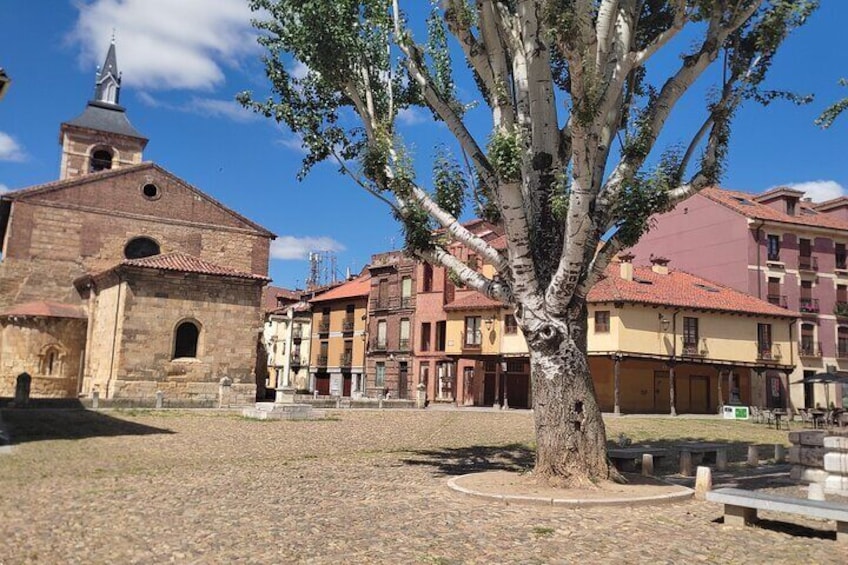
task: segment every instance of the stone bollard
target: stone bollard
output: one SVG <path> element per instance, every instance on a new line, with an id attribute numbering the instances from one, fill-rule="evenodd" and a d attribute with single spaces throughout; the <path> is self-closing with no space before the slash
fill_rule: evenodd
<path id="1" fill-rule="evenodd" d="M 691 452 L 685 451 L 680 453 L 680 474 L 684 476 L 692 476 L 692 456 Z"/>
<path id="2" fill-rule="evenodd" d="M 426 407 L 426 389 L 424 383 L 420 383 L 417 385 L 417 389 L 416 408 L 422 409 Z"/>
<path id="3" fill-rule="evenodd" d="M 98 409 L 99 407 L 99 392 L 98 390 L 94 390 L 93 392 L 92 390 L 92 409 Z"/>
<path id="4" fill-rule="evenodd" d="M 383 408 L 383 399 L 381 396 L 378 401 L 378 408 L 381 409 Z"/>
<path id="5" fill-rule="evenodd" d="M 695 497 L 703 501 L 706 497 L 706 493 L 712 490 L 711 468 L 704 466 L 698 466 L 697 471 L 695 485 Z"/>
<path id="6" fill-rule="evenodd" d="M 14 405 L 17 407 L 26 407 L 29 403 L 31 388 L 31 376 L 25 372 L 18 375 L 16 381 Z"/>
<path id="7" fill-rule="evenodd" d="M 648 453 L 644 453 L 642 457 L 641 467 L 643 476 L 653 476 L 654 472 L 654 466 L 653 455 Z"/>
<path id="8" fill-rule="evenodd" d="M 823 486 L 819 483 L 810 483 L 808 487 L 808 500 L 823 501 L 825 500 L 825 498 Z"/>
<path id="9" fill-rule="evenodd" d="M 786 458 L 786 450 L 784 445 L 780 444 L 774 444 L 774 459 L 775 463 L 783 463 Z"/>
<path id="10" fill-rule="evenodd" d="M 156 391 L 156 395 L 155 408 L 158 409 L 162 409 L 163 407 L 164 396 L 164 392 L 160 390 L 161 391 Z"/>
<path id="11" fill-rule="evenodd" d="M 340 409 L 341 407 L 341 397 L 337 397 L 336 400 L 336 409 Z"/>
<path id="12" fill-rule="evenodd" d="M 218 401 L 218 408 L 229 407 L 231 400 L 231 389 L 232 383 L 231 379 L 227 377 L 222 377 L 219 382 Z"/>
<path id="13" fill-rule="evenodd" d="M 748 445 L 747 465 L 753 467 L 757 467 L 759 464 L 759 453 L 757 445 Z"/>

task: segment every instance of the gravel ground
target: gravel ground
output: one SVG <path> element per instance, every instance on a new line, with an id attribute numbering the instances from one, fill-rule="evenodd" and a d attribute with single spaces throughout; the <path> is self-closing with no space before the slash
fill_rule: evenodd
<path id="1" fill-rule="evenodd" d="M 444 486 L 449 476 L 474 470 L 526 468 L 532 461 L 532 415 L 526 412 L 446 411 L 338 411 L 325 421 L 263 422 L 215 411 L 108 411 L 5 411 L 2 416 L 15 441 L 13 452 L 0 458 L 0 563 L 460 563 L 848 563 L 848 548 L 836 545 L 833 523 L 762 513 L 765 522 L 754 528 L 724 527 L 721 506 L 697 501 L 655 507 L 574 509 L 503 505 L 461 496 Z M 662 444 L 685 438 L 730 442 L 732 460 L 744 460 L 747 443 L 771 444 L 786 441 L 786 434 L 754 424 L 716 420 L 620 418 L 608 422 L 610 438 L 622 433 L 634 440 Z M 801 492 L 786 481 L 785 467 L 759 477 L 748 477 L 740 467 L 717 482 L 738 481 L 744 486 Z"/>

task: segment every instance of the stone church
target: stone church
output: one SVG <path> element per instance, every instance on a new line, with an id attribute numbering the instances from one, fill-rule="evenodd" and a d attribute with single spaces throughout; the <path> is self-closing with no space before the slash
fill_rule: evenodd
<path id="1" fill-rule="evenodd" d="M 31 376 L 31 397 L 73 398 L 97 393 L 104 399 L 152 399 L 160 389 L 166 398 L 186 403 L 208 403 L 218 398 L 219 382 L 228 377 L 232 402 L 251 403 L 256 395 L 256 351 L 262 324 L 262 292 L 267 279 L 271 233 L 155 164 L 141 158 L 148 140 L 133 127 L 119 101 L 121 81 L 113 42 L 97 77 L 94 97 L 78 117 L 60 125 L 61 156 L 60 180 L 7 193 L 0 200 L 0 235 L 3 249 L 0 264 L 0 397 L 13 396 L 18 375 L 25 372 Z"/>

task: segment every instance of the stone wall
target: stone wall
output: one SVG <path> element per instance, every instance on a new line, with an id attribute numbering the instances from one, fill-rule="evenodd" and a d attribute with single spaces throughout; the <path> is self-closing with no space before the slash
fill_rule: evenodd
<path id="1" fill-rule="evenodd" d="M 25 372 L 31 375 L 31 398 L 65 398 L 77 396 L 79 372 L 86 339 L 86 320 L 55 318 L 18 318 L 16 319 L 0 319 L 0 397 L 14 397 L 17 375 Z M 46 358 L 52 348 L 56 352 L 51 373 Z"/>
<path id="2" fill-rule="evenodd" d="M 267 275 L 270 237 L 171 175 L 150 164 L 124 174 L 108 173 L 101 179 L 78 179 L 79 184 L 50 192 L 23 197 L 13 203 L 0 268 L 0 308 L 29 301 L 44 300 L 78 303 L 79 299 L 72 285 L 74 279 L 86 273 L 106 270 L 124 259 L 124 246 L 134 237 L 145 236 L 157 241 L 162 252 L 182 251 L 237 270 Z M 160 195 L 154 199 L 145 197 L 141 188 L 150 182 L 157 186 Z"/>
<path id="3" fill-rule="evenodd" d="M 63 125 L 63 150 L 60 178 L 73 177 L 89 173 L 90 157 L 93 150 L 100 147 L 107 147 L 113 151 L 113 169 L 141 163 L 144 142 L 140 140 L 121 135 L 95 130 L 91 130 L 68 125 Z"/>
<path id="4" fill-rule="evenodd" d="M 256 390 L 256 345 L 261 329 L 261 282 L 200 275 L 175 274 L 171 275 L 147 271 L 123 272 L 124 286 L 120 300 L 120 336 L 111 384 L 100 389 L 104 397 L 142 398 L 155 395 L 156 390 L 163 390 L 167 398 L 207 400 L 217 398 L 220 378 L 231 378 L 233 392 L 241 402 L 253 402 Z M 173 359 L 175 330 L 180 323 L 187 320 L 195 321 L 201 327 L 196 358 Z M 94 327 L 107 329 L 116 305 L 104 296 L 114 285 L 97 293 L 105 298 L 93 313 Z M 108 322 L 99 325 L 96 319 L 102 315 Z M 93 361 L 89 366 L 93 373 L 95 366 Z M 93 331 L 92 341 L 99 339 Z"/>

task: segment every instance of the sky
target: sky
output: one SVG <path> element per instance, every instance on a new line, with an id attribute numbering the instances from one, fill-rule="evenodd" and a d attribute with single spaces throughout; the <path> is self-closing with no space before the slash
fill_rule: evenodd
<path id="1" fill-rule="evenodd" d="M 403 235 L 385 206 L 339 173 L 336 165 L 320 164 L 301 182 L 296 177 L 304 154 L 296 137 L 285 128 L 241 108 L 234 100 L 236 93 L 248 89 L 263 97 L 268 87 L 246 0 L 0 0 L 0 65 L 14 81 L 0 104 L 0 193 L 58 179 L 60 158 L 59 125 L 79 115 L 92 95 L 96 68 L 102 63 L 114 31 L 118 63 L 123 76 L 121 101 L 133 126 L 150 140 L 143 155 L 240 213 L 272 230 L 279 237 L 273 242 L 270 272 L 276 286 L 303 287 L 308 273 L 308 251 L 334 252 L 339 275 L 360 270 L 374 253 L 400 248 Z M 801 108 L 785 102 L 744 106 L 735 117 L 723 187 L 755 193 L 777 186 L 794 186 L 819 201 L 848 192 L 848 114 L 826 131 L 814 126 L 814 118 L 830 103 L 848 94 L 837 82 L 848 75 L 848 58 L 842 42 L 843 25 L 848 19 L 848 1 L 822 0 L 823 7 L 789 39 L 776 59 L 766 87 L 816 95 L 812 103 Z M 436 145 L 450 141 L 445 128 L 420 109 L 399 116 L 399 132 L 412 147 L 421 181 L 429 183 L 428 165 Z M 718 76 L 716 70 L 706 75 L 674 111 L 660 144 L 685 144 L 704 118 L 704 100 Z M 481 104 L 467 115 L 469 126 L 483 145 L 492 121 Z M 464 103 L 480 98 L 471 81 L 457 72 L 458 90 Z M 658 57 L 648 76 L 658 77 L 676 63 L 675 52 Z M 414 18 L 427 8 L 425 0 L 400 0 Z M 674 47 L 687 47 L 685 36 Z"/>

